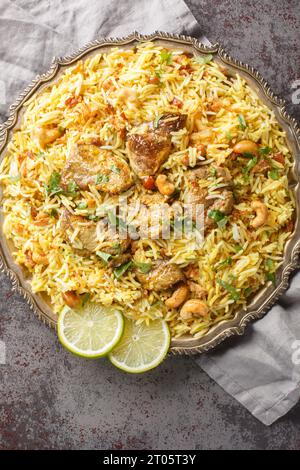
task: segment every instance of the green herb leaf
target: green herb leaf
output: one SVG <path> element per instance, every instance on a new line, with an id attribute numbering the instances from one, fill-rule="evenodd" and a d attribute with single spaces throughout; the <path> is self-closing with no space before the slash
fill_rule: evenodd
<path id="1" fill-rule="evenodd" d="M 216 264 L 215 269 L 219 269 L 220 267 L 224 267 L 232 264 L 232 259 L 233 258 L 229 257 L 227 258 L 223 261 L 220 262 Z"/>
<path id="2" fill-rule="evenodd" d="M 272 179 L 274 180 L 278 180 L 279 178 L 279 173 L 278 169 L 274 168 L 268 172 L 268 176 Z"/>
<path id="3" fill-rule="evenodd" d="M 45 153 L 40 150 L 39 150 L 37 154 L 37 157 L 40 158 L 44 157 Z"/>
<path id="4" fill-rule="evenodd" d="M 75 195 L 76 194 L 78 189 L 77 185 L 75 181 L 69 181 L 68 184 L 67 188 L 67 192 L 71 194 L 71 195 Z"/>
<path id="5" fill-rule="evenodd" d="M 221 211 L 217 210 L 212 210 L 208 212 L 208 217 L 214 220 L 216 223 L 222 220 L 225 216 Z"/>
<path id="6" fill-rule="evenodd" d="M 217 176 L 217 172 L 216 168 L 212 167 L 209 169 L 209 172 L 212 177 L 216 177 Z"/>
<path id="7" fill-rule="evenodd" d="M 61 175 L 57 172 L 55 171 L 51 174 L 48 185 L 46 185 L 46 192 L 48 196 L 49 196 L 62 193 L 63 191 L 64 190 L 60 187 Z"/>
<path id="8" fill-rule="evenodd" d="M 83 210 L 87 208 L 88 206 L 87 202 L 85 201 L 81 201 L 77 204 L 77 208 L 80 210 Z"/>
<path id="9" fill-rule="evenodd" d="M 98 185 L 103 183 L 107 183 L 109 181 L 109 177 L 108 175 L 98 174 L 97 174 L 95 178 L 95 184 Z"/>
<path id="10" fill-rule="evenodd" d="M 132 267 L 133 263 L 134 262 L 130 261 L 126 263 L 125 263 L 118 267 L 113 271 L 115 278 L 118 279 L 129 269 Z"/>
<path id="11" fill-rule="evenodd" d="M 91 296 L 90 293 L 86 293 L 82 295 L 81 298 L 81 307 L 84 307 L 89 300 Z"/>
<path id="12" fill-rule="evenodd" d="M 95 214 L 90 214 L 86 217 L 90 220 L 95 221 L 99 221 L 100 217 Z"/>
<path id="13" fill-rule="evenodd" d="M 249 152 L 245 152 L 241 155 L 243 155 L 243 157 L 252 159 L 256 157 L 251 153 Z"/>
<path id="14" fill-rule="evenodd" d="M 230 298 L 236 301 L 240 299 L 240 295 L 238 291 L 230 284 L 220 279 L 217 279 L 217 283 L 222 287 L 229 293 L 230 293 Z"/>
<path id="15" fill-rule="evenodd" d="M 259 150 L 260 154 L 264 155 L 268 155 L 272 152 L 272 148 L 271 148 L 267 146 L 265 147 L 263 147 L 259 148 Z"/>
<path id="16" fill-rule="evenodd" d="M 224 216 L 222 220 L 221 218 L 221 220 L 217 222 L 218 227 L 221 229 L 225 228 L 226 225 L 229 219 L 227 216 Z"/>
<path id="17" fill-rule="evenodd" d="M 101 251 L 96 251 L 96 255 L 101 258 L 104 263 L 107 264 L 109 260 L 112 256 L 111 254 Z"/>
<path id="18" fill-rule="evenodd" d="M 274 263 L 272 259 L 268 258 L 266 260 L 266 266 L 268 270 L 272 271 L 274 268 Z"/>
<path id="19" fill-rule="evenodd" d="M 111 171 L 115 173 L 120 174 L 121 171 L 120 168 L 119 169 L 116 165 L 112 164 L 110 168 L 111 168 Z"/>
<path id="20" fill-rule="evenodd" d="M 155 130 L 158 126 L 160 120 L 162 116 L 163 115 L 160 115 L 156 117 L 153 121 L 153 127 Z"/>
<path id="21" fill-rule="evenodd" d="M 244 293 L 245 297 L 249 297 L 253 291 L 254 290 L 250 287 L 247 287 L 244 291 Z"/>
<path id="22" fill-rule="evenodd" d="M 237 244 L 238 245 L 233 246 L 234 251 L 237 253 L 243 250 L 243 247 L 241 245 Z"/>
<path id="23" fill-rule="evenodd" d="M 247 175 L 251 170 L 256 165 L 258 160 L 257 157 L 253 157 L 255 158 L 252 158 L 242 170 L 242 173 L 245 175 Z"/>
<path id="24" fill-rule="evenodd" d="M 50 216 L 51 217 L 56 218 L 58 214 L 58 213 L 57 209 L 53 208 L 52 208 L 49 214 Z"/>
<path id="25" fill-rule="evenodd" d="M 238 115 L 239 127 L 242 129 L 240 130 L 245 130 L 247 126 L 244 116 L 241 114 Z"/>
<path id="26" fill-rule="evenodd" d="M 267 273 L 266 276 L 266 280 L 269 281 L 271 281 L 275 286 L 276 280 L 276 278 L 275 273 Z"/>
<path id="27" fill-rule="evenodd" d="M 162 72 L 161 68 L 156 68 L 154 72 L 156 77 L 159 78 L 160 81 L 162 77 Z"/>
<path id="28" fill-rule="evenodd" d="M 230 132 L 226 132 L 226 137 L 230 142 L 233 138 L 233 137 L 231 133 Z"/>
<path id="29" fill-rule="evenodd" d="M 152 268 L 152 263 L 146 263 L 134 261 L 134 264 L 142 273 L 147 274 Z"/>
<path id="30" fill-rule="evenodd" d="M 167 63 L 165 64 L 170 65 L 172 61 L 172 52 L 166 51 L 167 50 L 162 50 L 160 54 L 161 59 L 161 63 Z"/>
<path id="31" fill-rule="evenodd" d="M 204 64 L 208 64 L 213 59 L 213 55 L 211 54 L 210 54 L 203 56 L 199 56 L 195 57 L 196 62 L 197 62 L 202 65 Z"/>

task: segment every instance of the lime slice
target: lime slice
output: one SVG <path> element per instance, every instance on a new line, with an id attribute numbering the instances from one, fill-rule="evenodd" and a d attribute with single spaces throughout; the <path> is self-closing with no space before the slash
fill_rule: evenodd
<path id="1" fill-rule="evenodd" d="M 123 336 L 118 344 L 109 354 L 109 358 L 114 365 L 124 371 L 131 373 L 140 373 L 145 372 L 159 365 L 165 357 L 169 349 L 170 343 L 170 333 L 169 328 L 166 322 L 162 320 L 154 320 L 149 325 L 143 324 L 137 325 L 132 321 L 125 318 L 125 323 Z"/>
<path id="2" fill-rule="evenodd" d="M 58 337 L 63 346 L 73 353 L 82 357 L 91 358 L 97 358 L 106 355 L 118 342 L 122 336 L 124 325 L 123 315 L 114 307 L 105 307 L 95 303 L 89 302 L 83 307 L 75 310 L 65 309 L 60 315 L 58 321 Z"/>

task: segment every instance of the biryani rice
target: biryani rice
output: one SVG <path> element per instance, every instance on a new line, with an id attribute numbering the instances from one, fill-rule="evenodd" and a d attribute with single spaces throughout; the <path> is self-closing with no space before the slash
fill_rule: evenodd
<path id="1" fill-rule="evenodd" d="M 172 336 L 176 338 L 188 334 L 200 337 L 219 321 L 231 318 L 236 310 L 246 306 L 248 299 L 245 291 L 255 292 L 267 282 L 269 272 L 274 273 L 282 260 L 285 243 L 292 232 L 286 225 L 292 220 L 295 208 L 287 177 L 292 161 L 285 136 L 272 111 L 260 101 L 256 94 L 238 74 L 231 79 L 213 60 L 207 63 L 183 55 L 181 50 L 172 50 L 172 64 L 162 63 L 162 48 L 152 43 L 142 43 L 134 50 L 112 49 L 109 53 L 98 54 L 68 69 L 56 82 L 29 100 L 19 129 L 14 134 L 2 163 L 0 180 L 3 187 L 4 234 L 13 241 L 15 260 L 30 270 L 32 291 L 48 294 L 54 310 L 57 314 L 65 307 L 61 293 L 75 290 L 78 294 L 91 293 L 91 300 L 106 305 L 117 304 L 126 316 L 139 322 L 148 322 L 156 318 L 165 318 L 170 325 Z M 79 210 L 74 201 L 65 195 L 50 197 L 44 193 L 52 172 L 62 172 L 72 146 L 77 142 L 92 143 L 96 138 L 104 142 L 103 147 L 124 159 L 128 158 L 122 131 L 123 126 L 132 131 L 143 122 L 152 121 L 160 115 L 179 110 L 174 104 L 174 97 L 182 106 L 179 111 L 188 115 L 186 128 L 172 134 L 173 150 L 163 167 L 177 187 L 184 184 L 186 168 L 182 158 L 188 154 L 190 166 L 214 163 L 225 166 L 232 152 L 232 145 L 242 139 L 249 139 L 284 155 L 284 164 L 275 161 L 273 165 L 281 171 L 280 177 L 275 180 L 260 173 L 250 173 L 246 185 L 242 172 L 234 176 L 234 183 L 243 201 L 234 205 L 235 218 L 222 229 L 217 227 L 208 232 L 202 245 L 194 239 L 138 240 L 138 247 L 151 247 L 146 253 L 150 260 L 158 259 L 163 248 L 173 263 L 185 268 L 192 260 L 198 277 L 196 281 L 207 290 L 207 304 L 211 312 L 207 318 L 184 321 L 175 310 L 168 310 L 164 303 L 168 293 L 151 292 L 145 298 L 141 285 L 130 270 L 119 281 L 107 269 L 95 254 L 88 257 L 79 256 L 65 240 L 60 228 L 62 208 L 79 215 L 89 215 L 92 209 L 99 216 L 104 207 L 115 204 L 117 197 L 99 192 L 95 187 L 80 191 L 80 196 L 88 206 Z M 61 138 L 42 150 L 31 137 L 36 126 L 59 126 L 65 130 Z M 258 198 L 265 203 L 269 212 L 268 223 L 255 231 L 255 237 L 248 227 L 253 217 L 251 202 Z M 194 128 L 196 119 L 200 119 L 198 134 L 199 142 L 206 146 L 206 156 L 199 156 L 196 148 L 189 144 L 189 129 Z M 207 178 L 209 195 L 221 197 L 222 182 Z M 119 92 L 124 87 L 134 90 L 138 100 L 130 102 L 122 99 Z M 240 299 L 235 301 L 216 279 L 229 284 L 233 282 Z M 142 188 L 134 186 L 125 193 L 130 201 L 138 200 Z M 222 108 L 216 112 L 209 110 L 208 104 L 217 99 L 222 101 Z M 37 207 L 42 216 L 36 224 L 31 215 L 31 207 Z M 193 66 L 193 73 L 180 74 L 186 64 Z M 239 123 L 238 115 L 244 116 L 247 126 L 244 130 Z M 150 77 L 158 77 L 159 85 L 149 82 Z M 232 265 L 221 264 L 224 260 L 232 258 Z M 73 98 L 75 106 L 66 105 Z M 199 109 L 204 111 L 197 117 Z"/>

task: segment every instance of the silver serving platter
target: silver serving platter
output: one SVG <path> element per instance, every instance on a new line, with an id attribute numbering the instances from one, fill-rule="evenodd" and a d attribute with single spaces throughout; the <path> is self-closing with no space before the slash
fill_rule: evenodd
<path id="1" fill-rule="evenodd" d="M 215 61 L 227 68 L 229 74 L 233 75 L 237 72 L 243 77 L 256 92 L 263 103 L 273 110 L 278 121 L 286 132 L 288 145 L 294 158 L 294 164 L 290 174 L 290 187 L 294 194 L 296 202 L 296 221 L 294 231 L 285 246 L 284 259 L 276 274 L 276 284 L 263 287 L 251 301 L 246 309 L 237 311 L 233 319 L 223 321 L 213 327 L 201 339 L 195 339 L 189 336 L 172 340 L 170 352 L 174 354 L 192 354 L 205 352 L 215 347 L 227 338 L 233 335 L 242 335 L 248 323 L 262 317 L 280 297 L 288 287 L 291 273 L 299 267 L 298 260 L 300 249 L 300 225 L 299 210 L 300 193 L 298 164 L 300 153 L 300 130 L 295 120 L 288 115 L 285 109 L 284 101 L 275 96 L 267 83 L 255 69 L 232 58 L 218 45 L 207 46 L 200 43 L 196 38 L 160 32 L 145 36 L 135 32 L 126 37 L 95 40 L 69 56 L 54 58 L 50 68 L 47 72 L 36 77 L 33 81 L 21 94 L 16 101 L 10 108 L 10 114 L 8 119 L 0 128 L 0 162 L 5 154 L 7 145 L 15 128 L 19 126 L 23 111 L 23 105 L 32 95 L 40 92 L 56 80 L 66 69 L 77 61 L 110 49 L 115 46 L 122 48 L 132 48 L 138 43 L 150 40 L 171 49 L 178 48 L 196 55 L 203 54 L 212 54 Z M 0 269 L 8 275 L 12 282 L 12 289 L 21 293 L 35 314 L 49 326 L 56 328 L 56 317 L 47 298 L 41 294 L 33 294 L 31 290 L 30 281 L 25 272 L 20 266 L 16 264 L 12 256 L 13 244 L 4 237 L 2 228 L 4 215 L 0 214 Z"/>

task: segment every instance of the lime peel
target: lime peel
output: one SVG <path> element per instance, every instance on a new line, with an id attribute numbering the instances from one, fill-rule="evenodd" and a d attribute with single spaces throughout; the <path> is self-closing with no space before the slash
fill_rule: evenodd
<path id="1" fill-rule="evenodd" d="M 158 366 L 163 360 L 167 354 L 170 346 L 171 337 L 168 325 L 164 320 L 153 320 L 149 325 L 143 324 L 136 325 L 133 321 L 125 318 L 124 333 L 118 345 L 107 355 L 114 366 L 126 372 L 135 374 L 148 371 Z"/>
<path id="2" fill-rule="evenodd" d="M 88 302 L 84 306 L 77 310 L 64 309 L 59 316 L 57 329 L 58 337 L 63 346 L 71 352 L 81 357 L 94 359 L 107 355 L 116 345 L 120 340 L 123 333 L 124 325 L 124 321 L 122 313 L 116 307 L 105 307 L 96 303 Z"/>

